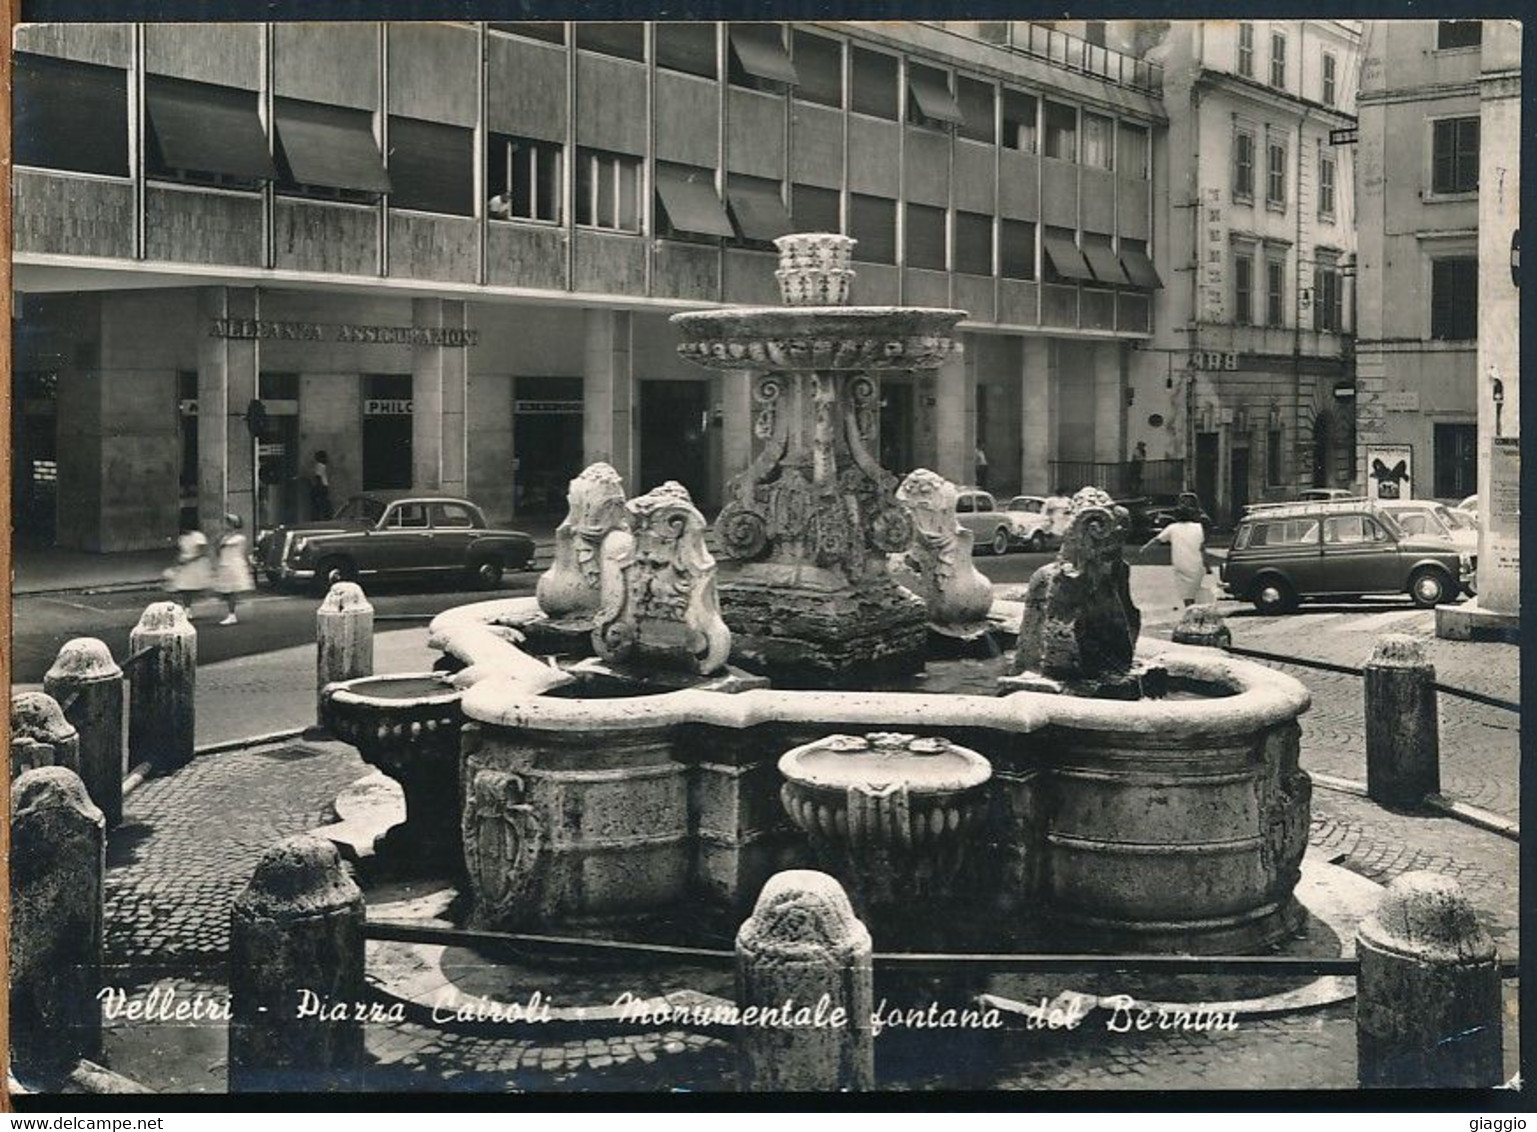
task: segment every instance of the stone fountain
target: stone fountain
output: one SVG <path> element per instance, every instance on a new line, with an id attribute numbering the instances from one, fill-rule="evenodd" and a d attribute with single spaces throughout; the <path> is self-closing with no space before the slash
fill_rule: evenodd
<path id="1" fill-rule="evenodd" d="M 706 368 L 740 371 L 753 384 L 754 434 L 761 447 L 746 471 L 733 479 L 715 529 L 721 552 L 729 561 L 720 582 L 723 616 L 733 635 L 733 657 L 745 667 L 766 673 L 779 686 L 855 686 L 880 673 L 918 672 L 925 662 L 927 618 L 924 603 L 892 578 L 886 556 L 909 549 L 915 531 L 908 510 L 895 498 L 896 478 L 878 464 L 880 373 L 936 368 L 961 348 L 952 335 L 963 310 L 842 306 L 853 272 L 847 267 L 855 240 L 834 234 L 812 233 L 780 237 L 780 286 L 788 307 L 730 309 L 674 315 L 682 356 Z"/>

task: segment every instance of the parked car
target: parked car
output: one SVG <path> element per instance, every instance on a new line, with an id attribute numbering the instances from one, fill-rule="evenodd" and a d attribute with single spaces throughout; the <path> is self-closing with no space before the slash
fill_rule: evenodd
<path id="1" fill-rule="evenodd" d="M 960 524 L 974 535 L 974 553 L 988 551 L 1001 556 L 1013 547 L 1029 546 L 1033 549 L 1044 549 L 1048 537 L 1045 517 L 1024 512 L 999 510 L 992 494 L 975 487 L 961 487 L 957 495 L 956 513 Z"/>
<path id="2" fill-rule="evenodd" d="M 1010 500 L 1004 509 L 1008 512 L 1026 517 L 1031 523 L 1040 523 L 1031 533 L 1027 540 L 1027 546 L 1033 550 L 1040 550 L 1059 545 L 1067 523 L 1070 502 L 1066 497 L 1056 496 L 1018 495 Z"/>
<path id="3" fill-rule="evenodd" d="M 1193 492 L 1181 492 L 1174 494 L 1158 494 L 1115 500 L 1116 504 L 1127 511 L 1127 541 L 1141 542 L 1158 533 L 1175 520 L 1175 516 L 1182 504 L 1194 508 L 1198 520 L 1209 533 L 1213 524 L 1210 516 L 1204 509 L 1197 494 Z"/>
<path id="4" fill-rule="evenodd" d="M 1356 493 L 1348 489 L 1336 488 L 1307 488 L 1298 492 L 1298 502 L 1326 502 L 1354 498 Z"/>
<path id="5" fill-rule="evenodd" d="M 275 587 L 304 582 L 326 587 L 335 582 L 369 576 L 413 574 L 462 575 L 485 589 L 498 586 L 505 571 L 527 569 L 534 556 L 534 540 L 523 531 L 490 528 L 480 508 L 466 499 L 446 496 L 411 496 L 391 499 L 373 493 L 353 496 L 331 519 L 284 526 L 263 534 L 257 544 L 257 562 L 264 578 Z"/>
<path id="6" fill-rule="evenodd" d="M 1273 613 L 1293 610 L 1302 598 L 1325 596 L 1353 598 L 1370 593 L 1405 593 L 1419 606 L 1429 608 L 1452 600 L 1472 582 L 1472 557 L 1445 538 L 1407 535 L 1392 517 L 1369 500 L 1353 499 L 1254 506 L 1240 521 L 1230 549 L 1220 568 L 1221 583 L 1231 597 L 1252 601 L 1261 612 Z"/>
<path id="7" fill-rule="evenodd" d="M 1476 526 L 1479 512 L 1479 496 L 1475 494 L 1467 497 L 1460 501 L 1456 506 L 1455 510 L 1463 512 L 1472 516 L 1473 520 Z"/>
<path id="8" fill-rule="evenodd" d="M 1402 530 L 1409 535 L 1446 539 L 1470 556 L 1476 576 L 1478 543 L 1476 523 L 1463 524 L 1448 507 L 1434 500 L 1402 500 L 1398 501 L 1378 501 L 1380 509 L 1392 516 Z M 1471 583 L 1465 587 L 1470 595 L 1476 592 L 1475 585 Z"/>

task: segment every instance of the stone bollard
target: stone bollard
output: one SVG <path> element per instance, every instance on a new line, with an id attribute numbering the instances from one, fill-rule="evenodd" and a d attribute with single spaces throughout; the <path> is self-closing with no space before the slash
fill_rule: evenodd
<path id="1" fill-rule="evenodd" d="M 780 1024 L 768 1017 L 745 1021 L 738 1029 L 738 1088 L 743 1091 L 866 1091 L 874 1088 L 873 982 L 871 937 L 856 916 L 843 889 L 832 876 L 808 869 L 778 872 L 763 886 L 752 914 L 742 925 L 736 939 L 736 994 L 740 1009 L 804 1011 L 796 1025 Z"/>
<path id="2" fill-rule="evenodd" d="M 81 1059 L 97 1057 L 101 1042 L 101 1017 L 98 999 L 102 977 L 106 825 L 102 813 L 91 801 L 79 776 L 63 766 L 50 766 L 26 772 L 12 784 L 10 879 L 10 1026 L 13 1070 L 24 1079 L 47 1081 Z"/>
<path id="3" fill-rule="evenodd" d="M 64 715 L 79 733 L 79 773 L 93 801 L 102 811 L 110 829 L 122 821 L 122 787 L 125 770 L 122 727 L 124 704 L 123 674 L 104 643 L 94 638 L 76 638 L 64 644 L 44 678 L 44 689 L 64 705 Z"/>
<path id="4" fill-rule="evenodd" d="M 320 693 L 329 683 L 373 676 L 373 632 L 374 610 L 360 586 L 350 581 L 333 584 L 317 612 L 317 722 L 322 722 Z"/>
<path id="5" fill-rule="evenodd" d="M 194 702 L 197 644 L 197 634 L 181 606 L 173 602 L 158 602 L 147 607 L 129 638 L 130 655 L 147 648 L 155 651 L 130 666 L 129 759 L 131 765 L 152 761 L 162 767 L 176 767 L 190 761 L 194 752 L 195 707 Z"/>
<path id="6" fill-rule="evenodd" d="M 67 720 L 59 704 L 50 694 L 36 691 L 17 693 L 11 701 L 12 779 L 28 770 L 43 766 L 61 766 L 78 773 L 80 768 L 79 737 L 77 730 Z"/>
<path id="7" fill-rule="evenodd" d="M 1486 1088 L 1499 1085 L 1503 1079 L 1501 982 L 1494 943 L 1479 923 L 1473 908 L 1453 879 L 1424 871 L 1402 874 L 1391 883 L 1374 912 L 1361 923 L 1355 939 L 1360 965 L 1357 999 L 1358 1080 L 1361 1087 Z"/>
<path id="8" fill-rule="evenodd" d="M 229 1028 L 229 1087 L 231 1092 L 343 1089 L 361 1060 L 363 1045 L 362 1019 L 357 1008 L 367 997 L 364 975 L 364 898 L 332 843 L 311 835 L 296 835 L 266 850 L 231 912 L 230 955 L 231 1022 Z"/>
<path id="9" fill-rule="evenodd" d="M 1174 643 L 1224 649 L 1231 648 L 1232 640 L 1231 633 L 1223 617 L 1214 606 L 1197 604 L 1186 608 L 1172 635 Z"/>
<path id="10" fill-rule="evenodd" d="M 1440 792 L 1438 712 L 1434 665 L 1428 660 L 1423 644 L 1416 638 L 1398 633 L 1380 637 L 1364 670 L 1364 702 L 1368 796 L 1380 804 L 1412 806 L 1420 805 L 1428 794 Z"/>

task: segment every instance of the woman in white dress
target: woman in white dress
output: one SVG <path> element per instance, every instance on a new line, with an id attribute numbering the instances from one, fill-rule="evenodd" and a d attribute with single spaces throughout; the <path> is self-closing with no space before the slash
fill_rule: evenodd
<path id="1" fill-rule="evenodd" d="M 214 572 L 208 556 L 208 540 L 200 531 L 195 529 L 185 529 L 179 536 L 177 544 L 177 562 L 164 573 L 166 589 L 171 592 L 189 613 L 196 599 L 214 587 Z"/>
<path id="2" fill-rule="evenodd" d="M 1171 549 L 1171 561 L 1180 595 L 1184 606 L 1191 606 L 1199 599 L 1207 568 L 1207 558 L 1205 548 L 1205 531 L 1194 509 L 1183 503 L 1176 511 L 1174 520 L 1142 547 L 1140 553 L 1144 554 L 1158 543 L 1168 544 Z"/>
<path id="3" fill-rule="evenodd" d="M 231 625 L 238 623 L 236 608 L 239 595 L 255 590 L 254 577 L 248 560 L 247 541 L 242 532 L 242 521 L 238 515 L 226 514 L 225 519 L 227 531 L 218 543 L 216 554 L 215 588 L 228 605 L 228 613 L 218 624 Z"/>

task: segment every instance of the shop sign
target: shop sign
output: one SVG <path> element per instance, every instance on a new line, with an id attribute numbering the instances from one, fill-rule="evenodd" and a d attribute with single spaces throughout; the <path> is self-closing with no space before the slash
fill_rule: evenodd
<path id="1" fill-rule="evenodd" d="M 520 399 L 515 402 L 515 412 L 520 415 L 570 415 L 581 416 L 585 412 L 582 400 L 546 400 Z"/>
<path id="2" fill-rule="evenodd" d="M 409 399 L 385 398 L 374 398 L 364 400 L 364 416 L 382 416 L 411 415 L 413 411 L 413 402 Z"/>
<path id="3" fill-rule="evenodd" d="M 1409 445 L 1368 445 L 1366 449 L 1367 469 L 1366 485 L 1368 498 L 1376 500 L 1414 499 L 1413 482 L 1413 448 Z"/>
<path id="4" fill-rule="evenodd" d="M 464 348 L 478 345 L 478 330 L 464 328 L 392 326 L 361 324 L 329 324 L 309 322 L 248 319 L 215 319 L 210 322 L 209 337 L 222 339 L 318 342 L 335 342 L 347 344 L 379 344 L 422 345 Z"/>
<path id="5" fill-rule="evenodd" d="M 1420 408 L 1420 396 L 1418 390 L 1400 390 L 1400 391 L 1384 393 L 1382 400 L 1385 411 L 1392 412 L 1418 412 Z"/>
<path id="6" fill-rule="evenodd" d="M 1208 372 L 1219 371 L 1236 371 L 1238 367 L 1238 352 L 1193 351 L 1189 356 L 1189 369 Z"/>

